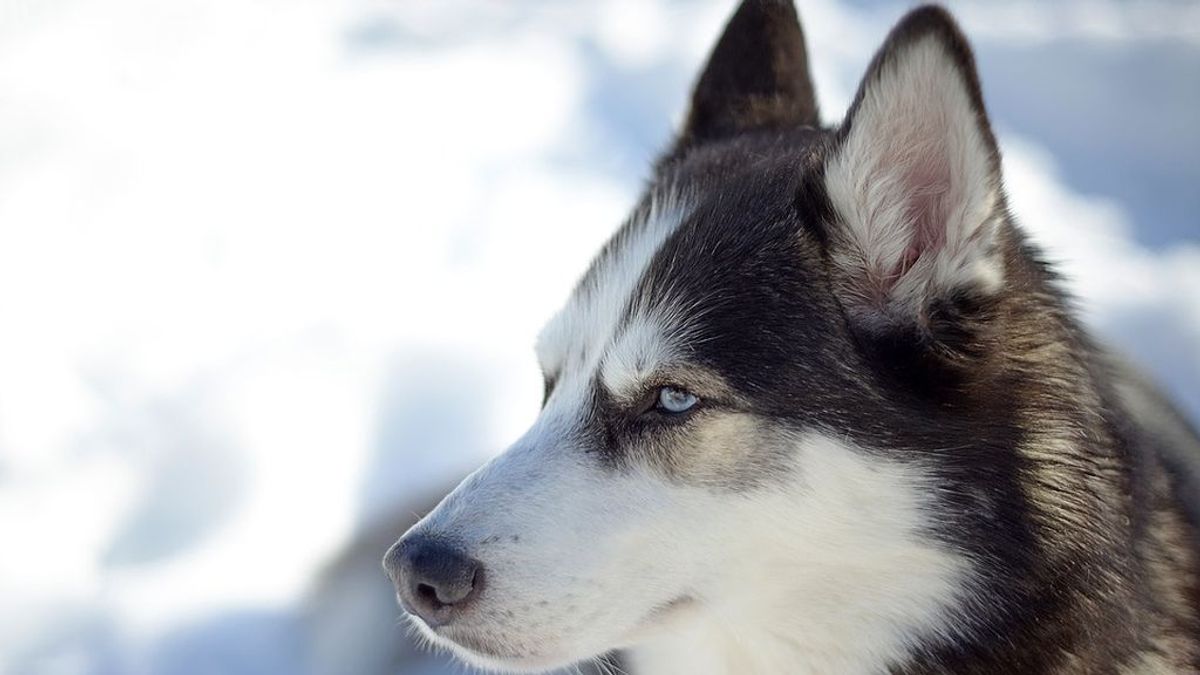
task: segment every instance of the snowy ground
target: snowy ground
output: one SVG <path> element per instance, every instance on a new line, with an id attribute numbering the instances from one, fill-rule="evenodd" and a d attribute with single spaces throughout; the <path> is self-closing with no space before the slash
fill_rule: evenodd
<path id="1" fill-rule="evenodd" d="M 360 527 L 503 447 L 531 420 L 541 395 L 532 338 L 629 205 L 652 157 L 682 113 L 688 84 L 732 3 L 611 0 L 593 3 L 363 0 L 0 0 L 0 538 L 0 673 L 294 673 L 307 667 L 294 627 L 297 603 L 317 571 Z M 1018 216 L 1064 265 L 1096 331 L 1140 359 L 1200 419 L 1200 14 L 1198 3 L 1083 0 L 1059 4 L 1027 1 L 955 5 L 977 47 L 984 83 L 1005 152 L 1008 182 Z M 903 7 L 895 2 L 800 2 L 827 120 L 840 116 L 872 51 Z"/>

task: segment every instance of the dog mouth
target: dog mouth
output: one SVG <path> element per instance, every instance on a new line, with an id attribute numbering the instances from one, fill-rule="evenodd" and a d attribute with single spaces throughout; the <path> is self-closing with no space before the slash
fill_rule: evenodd
<path id="1" fill-rule="evenodd" d="M 496 634 L 454 624 L 432 628 L 419 619 L 413 619 L 417 626 L 435 644 L 448 649 L 470 664 L 491 670 L 539 672 L 569 663 L 571 659 L 557 658 L 551 650 L 543 649 L 536 652 L 520 648 Z"/>
<path id="2" fill-rule="evenodd" d="M 561 653 L 548 641 L 538 641 L 533 649 L 518 641 L 511 641 L 505 634 L 475 626 L 454 622 L 433 627 L 417 616 L 410 615 L 410 620 L 431 642 L 453 652 L 466 662 L 486 669 L 516 672 L 541 672 L 593 657 L 589 654 L 572 656 L 568 653 Z M 634 624 L 638 627 L 617 639 L 619 643 L 597 652 L 596 657 L 611 650 L 629 646 L 636 641 L 634 634 L 638 631 L 653 630 L 667 627 L 699 604 L 698 598 L 690 594 L 682 594 L 677 597 L 652 607 Z"/>
<path id="3" fill-rule="evenodd" d="M 434 631 L 440 638 L 462 649 L 484 658 L 505 661 L 521 661 L 540 656 L 516 649 L 493 636 L 467 629 L 463 629 L 452 626 L 445 626 Z"/>
<path id="4" fill-rule="evenodd" d="M 685 594 L 654 607 L 645 617 L 642 622 L 643 625 L 650 626 L 665 624 L 694 607 L 698 602 L 694 596 Z"/>
<path id="5" fill-rule="evenodd" d="M 451 624 L 433 629 L 423 626 L 429 632 L 437 636 L 439 641 L 453 648 L 468 660 L 488 668 L 514 669 L 521 670 L 539 670 L 558 667 L 576 660 L 562 655 L 558 655 L 546 644 L 541 644 L 537 651 L 523 649 L 505 640 L 502 636 L 472 628 Z M 654 607 L 637 624 L 644 630 L 665 627 L 694 608 L 699 602 L 692 595 L 682 595 Z M 623 645 L 613 645 L 614 649 Z"/>

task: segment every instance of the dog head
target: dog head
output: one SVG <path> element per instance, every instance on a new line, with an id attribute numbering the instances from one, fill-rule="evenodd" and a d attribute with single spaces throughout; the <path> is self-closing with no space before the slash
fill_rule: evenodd
<path id="1" fill-rule="evenodd" d="M 1001 242 L 1008 232 L 996 146 L 986 117 L 969 47 L 949 16 L 938 8 L 920 8 L 903 19 L 877 54 L 842 125 L 821 128 L 800 26 L 790 2 L 746 0 L 733 16 L 696 85 L 685 127 L 660 161 L 641 203 L 601 252 L 539 339 L 538 352 L 546 383 L 544 407 L 532 428 L 512 448 L 473 474 L 392 548 L 384 561 L 404 604 L 425 636 L 477 665 L 505 670 L 540 670 L 587 659 L 709 615 L 746 630 L 788 628 L 819 651 L 852 635 L 875 653 L 845 659 L 894 656 L 924 636 L 946 634 L 971 571 L 969 558 L 937 534 L 930 507 L 943 485 L 927 454 L 967 433 L 970 401 L 968 380 L 987 368 L 998 300 L 1007 284 Z"/>

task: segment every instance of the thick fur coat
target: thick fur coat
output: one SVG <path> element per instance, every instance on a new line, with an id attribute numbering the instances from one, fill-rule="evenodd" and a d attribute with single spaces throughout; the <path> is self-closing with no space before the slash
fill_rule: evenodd
<path id="1" fill-rule="evenodd" d="M 469 478 L 393 547 L 384 562 L 420 632 L 474 664 L 505 671 L 539 671 L 622 651 L 622 668 L 641 673 L 1123 673 L 1200 671 L 1200 599 L 1196 495 L 1200 442 L 1186 420 L 1130 368 L 1098 346 L 1076 319 L 1062 285 L 1007 211 L 1000 160 L 967 41 L 944 9 L 921 7 L 901 20 L 872 62 L 845 120 L 833 129 L 820 125 L 799 19 L 788 1 L 745 0 L 729 22 L 697 83 L 686 124 L 659 162 L 639 206 L 597 257 L 538 343 L 547 390 L 543 411 L 524 439 Z"/>

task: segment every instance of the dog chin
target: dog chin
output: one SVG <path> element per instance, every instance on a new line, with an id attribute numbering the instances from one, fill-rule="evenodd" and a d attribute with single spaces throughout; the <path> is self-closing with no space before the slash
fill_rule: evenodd
<path id="1" fill-rule="evenodd" d="M 490 672 L 522 674 L 537 674 L 568 667 L 581 661 L 577 659 L 557 658 L 549 656 L 497 657 L 482 654 L 460 646 L 456 646 L 452 650 L 456 657 L 471 666 Z"/>
<path id="2" fill-rule="evenodd" d="M 542 673 L 571 665 L 587 659 L 587 657 L 571 657 L 548 650 L 536 653 L 524 652 L 506 646 L 503 639 L 493 635 L 485 635 L 469 629 L 458 629 L 452 626 L 433 629 L 414 617 L 413 622 L 430 643 L 449 652 L 468 665 L 491 672 L 510 673 Z"/>

